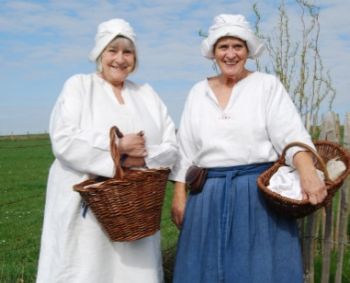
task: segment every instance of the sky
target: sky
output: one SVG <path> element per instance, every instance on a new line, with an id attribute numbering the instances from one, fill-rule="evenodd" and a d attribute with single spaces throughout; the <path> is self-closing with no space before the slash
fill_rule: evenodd
<path id="1" fill-rule="evenodd" d="M 148 83 L 155 89 L 166 105 L 176 125 L 178 126 L 186 97 L 191 87 L 198 81 L 216 74 L 211 61 L 201 56 L 200 45 L 203 38 L 199 35 L 199 31 L 207 32 L 214 16 L 223 13 L 244 14 L 253 28 L 255 20 L 252 5 L 256 3 L 261 15 L 260 33 L 270 35 L 274 33 L 279 13 L 278 8 L 279 0 L 260 0 L 232 1 L 220 0 L 179 0 L 173 1 L 155 0 L 151 1 L 133 0 L 114 1 L 110 0 L 62 0 L 34 1 L 0 0 L 0 135 L 36 133 L 48 132 L 50 113 L 65 81 L 71 76 L 78 73 L 90 73 L 95 71 L 95 64 L 88 61 L 88 55 L 94 44 L 94 39 L 98 24 L 112 18 L 123 18 L 131 24 L 137 36 L 138 68 L 129 78 L 139 84 Z M 320 23 L 319 50 L 325 70 L 328 70 L 337 93 L 332 109 L 339 114 L 341 121 L 350 108 L 348 93 L 350 89 L 349 69 L 350 57 L 350 0 L 318 0 L 310 2 L 320 7 Z M 285 0 L 289 17 L 292 37 L 299 41 L 297 33 L 300 29 L 300 12 L 295 0 Z M 261 59 L 265 62 L 271 60 L 266 51 Z M 252 71 L 255 67 L 254 62 L 249 62 L 248 66 Z"/>

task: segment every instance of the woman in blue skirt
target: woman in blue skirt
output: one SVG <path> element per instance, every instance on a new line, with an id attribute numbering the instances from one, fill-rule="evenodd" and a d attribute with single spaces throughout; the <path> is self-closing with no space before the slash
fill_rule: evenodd
<path id="1" fill-rule="evenodd" d="M 243 16 L 222 14 L 216 17 L 201 48 L 202 53 L 205 57 L 214 61 L 220 73 L 216 76 L 205 79 L 194 85 L 188 96 L 182 116 L 178 134 L 180 156 L 171 176 L 175 182 L 172 210 L 173 221 L 181 231 L 178 243 L 173 283 L 299 283 L 303 282 L 302 261 L 296 221 L 275 213 L 266 206 L 264 199 L 258 190 L 256 182 L 258 176 L 271 166 L 288 143 L 298 141 L 314 147 L 310 137 L 304 126 L 296 108 L 282 84 L 275 76 L 247 69 L 245 65 L 248 58 L 255 59 L 262 53 L 263 45 L 254 34 Z M 327 194 L 324 183 L 317 175 L 311 156 L 301 148 L 293 147 L 286 152 L 287 163 L 298 171 L 304 198 L 315 204 L 321 202 Z M 188 168 L 194 164 L 208 169 L 208 175 L 201 192 L 186 192 L 185 178 Z"/>

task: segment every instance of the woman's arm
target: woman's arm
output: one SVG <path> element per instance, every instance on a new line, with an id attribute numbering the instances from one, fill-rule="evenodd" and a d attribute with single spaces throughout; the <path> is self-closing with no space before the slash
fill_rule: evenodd
<path id="1" fill-rule="evenodd" d="M 172 172 L 171 171 L 170 179 L 175 181 L 173 193 L 172 207 L 171 211 L 172 219 L 173 223 L 177 226 L 178 229 L 181 229 L 183 221 L 187 199 L 187 195 L 185 179 L 186 172 L 189 167 L 192 163 L 196 152 L 197 152 L 196 146 L 198 146 L 194 140 L 193 131 L 193 119 L 191 119 L 191 113 L 193 105 L 191 105 L 193 89 L 192 89 L 188 97 L 181 117 L 180 126 L 178 130 L 177 136 L 179 147 L 179 156 Z"/>
<path id="2" fill-rule="evenodd" d="M 150 168 L 154 168 L 167 167 L 172 168 L 175 162 L 176 162 L 178 149 L 176 139 L 175 130 L 175 126 L 168 112 L 167 108 L 156 92 L 149 85 L 145 85 L 141 90 L 148 93 L 146 104 L 150 107 L 149 110 L 159 125 L 159 129 L 161 132 L 161 141 L 157 144 L 146 145 L 147 153 L 145 160 L 146 165 Z M 147 142 L 147 136 L 146 139 Z"/>
<path id="3" fill-rule="evenodd" d="M 317 204 L 322 202 L 327 195 L 327 191 L 324 182 L 320 178 L 317 173 L 311 157 L 309 153 L 304 151 L 302 151 L 295 154 L 293 159 L 293 163 L 299 174 L 303 197 L 303 199 L 308 199 L 311 204 Z"/>
<path id="4" fill-rule="evenodd" d="M 315 149 L 310 136 L 305 127 L 298 111 L 286 90 L 280 81 L 276 77 L 267 85 L 271 86 L 266 91 L 268 98 L 266 102 L 266 121 L 269 137 L 279 155 L 287 145 L 292 142 L 301 142 Z M 286 153 L 286 163 L 291 166 L 294 166 L 293 161 L 293 156 L 300 151 L 304 151 L 304 148 L 295 146 L 288 149 Z"/>
<path id="5" fill-rule="evenodd" d="M 184 216 L 185 209 L 187 196 L 186 188 L 186 184 L 181 182 L 175 182 L 173 194 L 172 205 L 171 215 L 173 223 L 177 226 L 178 229 L 181 229 L 182 224 Z"/>
<path id="6" fill-rule="evenodd" d="M 53 152 L 56 158 L 65 166 L 79 172 L 109 177 L 113 176 L 114 170 L 114 165 L 109 148 L 109 132 L 105 133 L 93 128 L 81 128 L 80 124 L 84 114 L 83 110 L 84 98 L 88 96 L 85 86 L 87 78 L 81 75 L 76 75 L 67 80 L 51 114 L 50 127 L 50 135 Z"/>

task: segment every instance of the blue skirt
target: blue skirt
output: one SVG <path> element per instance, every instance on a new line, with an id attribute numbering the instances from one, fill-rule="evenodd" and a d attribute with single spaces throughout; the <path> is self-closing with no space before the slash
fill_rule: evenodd
<path id="1" fill-rule="evenodd" d="M 188 198 L 183 225 L 178 242 L 176 260 L 174 271 L 174 283 L 282 283 L 303 283 L 303 278 L 301 251 L 296 220 L 278 216 L 266 206 L 264 198 L 258 189 L 256 182 L 258 175 L 270 167 L 272 163 L 264 163 L 229 167 L 209 169 L 208 177 L 202 192 L 198 194 L 190 194 Z"/>

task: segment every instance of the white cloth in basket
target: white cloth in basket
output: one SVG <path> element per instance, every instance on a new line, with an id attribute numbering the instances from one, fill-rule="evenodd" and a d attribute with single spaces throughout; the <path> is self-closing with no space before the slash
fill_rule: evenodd
<path id="1" fill-rule="evenodd" d="M 297 170 L 291 167 L 287 166 L 282 166 L 271 176 L 268 188 L 272 191 L 277 193 L 284 197 L 286 197 L 297 200 L 302 200 L 302 190 L 300 184 L 300 178 Z M 323 171 L 317 170 L 318 175 L 323 181 L 324 176 Z"/>
<path id="2" fill-rule="evenodd" d="M 329 160 L 326 165 L 330 180 L 334 180 L 338 178 L 346 169 L 346 166 L 343 161 L 339 160 L 336 159 L 338 158 L 334 158 L 330 160 Z"/>

